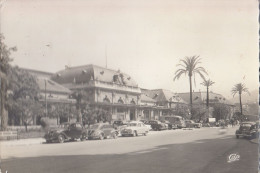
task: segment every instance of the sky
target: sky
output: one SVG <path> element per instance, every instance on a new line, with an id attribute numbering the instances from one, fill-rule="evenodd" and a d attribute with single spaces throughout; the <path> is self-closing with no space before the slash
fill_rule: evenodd
<path id="1" fill-rule="evenodd" d="M 11 64 L 26 68 L 34 69 L 42 71 L 56 72 L 65 68 L 65 65 L 74 66 L 94 64 L 116 70 L 120 69 L 121 71 L 130 75 L 138 83 L 140 88 L 155 89 L 162 88 L 177 92 L 189 92 L 189 82 L 187 76 L 182 76 L 178 81 L 173 81 L 175 71 L 178 69 L 177 65 L 183 57 L 197 55 L 201 58 L 201 64 L 208 72 L 208 77 L 216 83 L 209 90 L 221 94 L 228 98 L 232 98 L 231 90 L 234 85 L 241 82 L 245 84 L 250 91 L 258 89 L 258 69 L 259 65 L 258 54 L 258 0 L 252 0 L 133 0 L 30 0 L 7 0 L 2 3 L 0 28 L 5 37 L 5 42 L 9 47 L 16 46 L 18 51 L 12 54 L 14 60 Z M 200 84 L 202 80 L 196 75 L 196 83 L 193 87 L 194 91 L 206 91 L 205 87 Z"/>

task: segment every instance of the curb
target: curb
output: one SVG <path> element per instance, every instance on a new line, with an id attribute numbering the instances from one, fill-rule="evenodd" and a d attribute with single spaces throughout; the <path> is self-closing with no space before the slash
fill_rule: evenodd
<path id="1" fill-rule="evenodd" d="M 30 138 L 32 139 L 22 139 L 18 140 L 6 141 L 1 141 L 1 146 L 17 146 L 28 145 L 41 144 L 46 141 L 45 140 L 44 138 L 32 138 L 34 139 Z"/>

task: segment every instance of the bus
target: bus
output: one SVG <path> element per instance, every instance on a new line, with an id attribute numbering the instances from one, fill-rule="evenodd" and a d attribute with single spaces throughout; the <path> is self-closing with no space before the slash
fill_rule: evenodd
<path id="1" fill-rule="evenodd" d="M 166 120 L 173 124 L 177 125 L 177 128 L 181 129 L 182 128 L 186 128 L 186 125 L 183 117 L 179 116 L 171 116 L 167 115 L 169 116 L 163 116 L 162 119 Z"/>

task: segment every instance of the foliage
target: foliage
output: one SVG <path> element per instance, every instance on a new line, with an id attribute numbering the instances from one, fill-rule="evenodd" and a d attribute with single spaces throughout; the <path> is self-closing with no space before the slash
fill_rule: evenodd
<path id="1" fill-rule="evenodd" d="M 242 95 L 244 92 L 250 94 L 248 90 L 248 88 L 246 88 L 245 84 L 239 83 L 235 85 L 234 86 L 231 91 L 231 92 L 233 96 L 234 97 L 238 92 L 239 96 L 240 108 L 240 113 L 243 114 L 242 99 Z"/>
<path id="2" fill-rule="evenodd" d="M 175 71 L 175 76 L 173 80 L 179 79 L 182 75 L 188 75 L 189 79 L 190 89 L 190 104 L 192 110 L 192 75 L 194 78 L 194 82 L 196 86 L 196 84 L 195 77 L 197 73 L 202 79 L 206 80 L 204 75 L 207 75 L 207 73 L 205 69 L 199 65 L 201 62 L 199 56 L 192 56 L 190 57 L 185 57 L 185 58 L 180 60 L 181 63 L 176 65 L 180 67 L 180 68 Z"/>
<path id="3" fill-rule="evenodd" d="M 216 118 L 217 121 L 221 119 L 227 120 L 225 119 L 229 118 L 230 110 L 228 106 L 222 103 L 217 103 L 219 104 L 214 104 L 213 107 L 213 117 Z"/>
<path id="4" fill-rule="evenodd" d="M 7 129 L 8 119 L 8 114 L 6 109 L 7 105 L 6 103 L 7 95 L 7 90 L 8 90 L 7 86 L 8 82 L 7 75 L 8 73 L 9 75 L 10 63 L 12 60 L 10 56 L 11 56 L 11 52 L 18 50 L 14 47 L 8 48 L 3 41 L 4 40 L 4 36 L 0 33 L 0 69 L 1 87 L 1 93 L 0 97 L 1 103 L 0 108 L 2 109 L 0 110 L 1 116 L 1 130 L 3 130 L 3 131 Z"/>
<path id="5" fill-rule="evenodd" d="M 190 57 L 186 57 L 183 59 L 179 61 L 182 63 L 176 65 L 182 67 L 178 69 L 175 73 L 174 82 L 177 78 L 178 80 L 184 73 L 184 75 L 188 75 L 190 77 L 194 76 L 194 82 L 196 85 L 195 76 L 197 74 L 199 74 L 201 78 L 205 80 L 205 73 L 207 76 L 207 73 L 205 69 L 202 67 L 197 65 L 201 63 L 200 60 L 199 56 L 194 56 Z"/>
<path id="6" fill-rule="evenodd" d="M 202 85 L 207 87 L 208 89 L 208 87 L 213 85 L 215 82 L 214 82 L 209 79 L 207 80 L 205 80 L 201 83 Z"/>
<path id="7" fill-rule="evenodd" d="M 240 121 L 241 122 L 245 120 L 246 120 L 246 116 L 242 114 L 240 113 L 242 112 L 235 112 L 233 116 L 233 119 L 236 120 Z"/>
<path id="8" fill-rule="evenodd" d="M 206 113 L 207 111 L 204 106 L 200 105 L 196 105 L 198 106 L 192 108 L 191 113 L 192 117 L 191 115 L 191 119 L 198 121 L 205 120 L 206 118 Z"/>
<path id="9" fill-rule="evenodd" d="M 88 106 L 86 106 L 82 111 L 82 113 L 83 123 L 88 124 L 93 124 L 97 122 L 111 122 L 112 118 L 112 113 L 109 111 L 99 108 L 95 108 Z"/>
<path id="10" fill-rule="evenodd" d="M 8 97 L 7 104 L 10 119 L 11 124 L 18 124 L 22 125 L 23 124 L 27 126 L 27 124 L 35 118 L 35 116 L 39 116 L 43 115 L 43 110 L 42 106 L 38 100 L 38 97 L 40 90 L 37 83 L 36 78 L 32 75 L 28 73 L 28 72 L 17 67 L 10 67 L 10 73 L 8 74 L 9 82 L 8 88 L 11 92 Z"/>
<path id="11" fill-rule="evenodd" d="M 209 79 L 208 80 L 204 80 L 201 84 L 204 86 L 206 86 L 207 90 L 207 99 L 206 104 L 208 108 L 209 106 L 209 87 L 213 85 L 215 82 L 214 82 Z"/>
<path id="12" fill-rule="evenodd" d="M 245 92 L 249 94 L 248 88 L 246 88 L 245 84 L 239 83 L 235 85 L 234 86 L 231 91 L 231 92 L 234 98 L 234 96 L 238 93 L 239 94 L 243 94 L 241 93 Z"/>

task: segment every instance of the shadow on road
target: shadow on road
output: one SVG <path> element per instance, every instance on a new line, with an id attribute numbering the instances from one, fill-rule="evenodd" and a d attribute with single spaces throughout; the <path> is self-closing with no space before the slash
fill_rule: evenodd
<path id="1" fill-rule="evenodd" d="M 75 172 L 79 173 L 83 172 L 92 173 L 160 173 L 168 172 L 181 173 L 251 173 L 256 173 L 258 168 L 258 145 L 250 142 L 246 139 L 235 139 L 233 134 L 222 138 L 198 140 L 189 143 L 164 145 L 145 150 L 123 154 L 94 155 L 58 156 L 48 156 L 29 158 L 14 158 L 3 161 L 1 164 L 2 171 L 7 170 L 13 173 L 19 172 L 56 173 L 70 173 Z M 228 162 L 229 155 L 233 153 L 237 153 L 241 156 L 239 160 L 232 162 Z"/>

